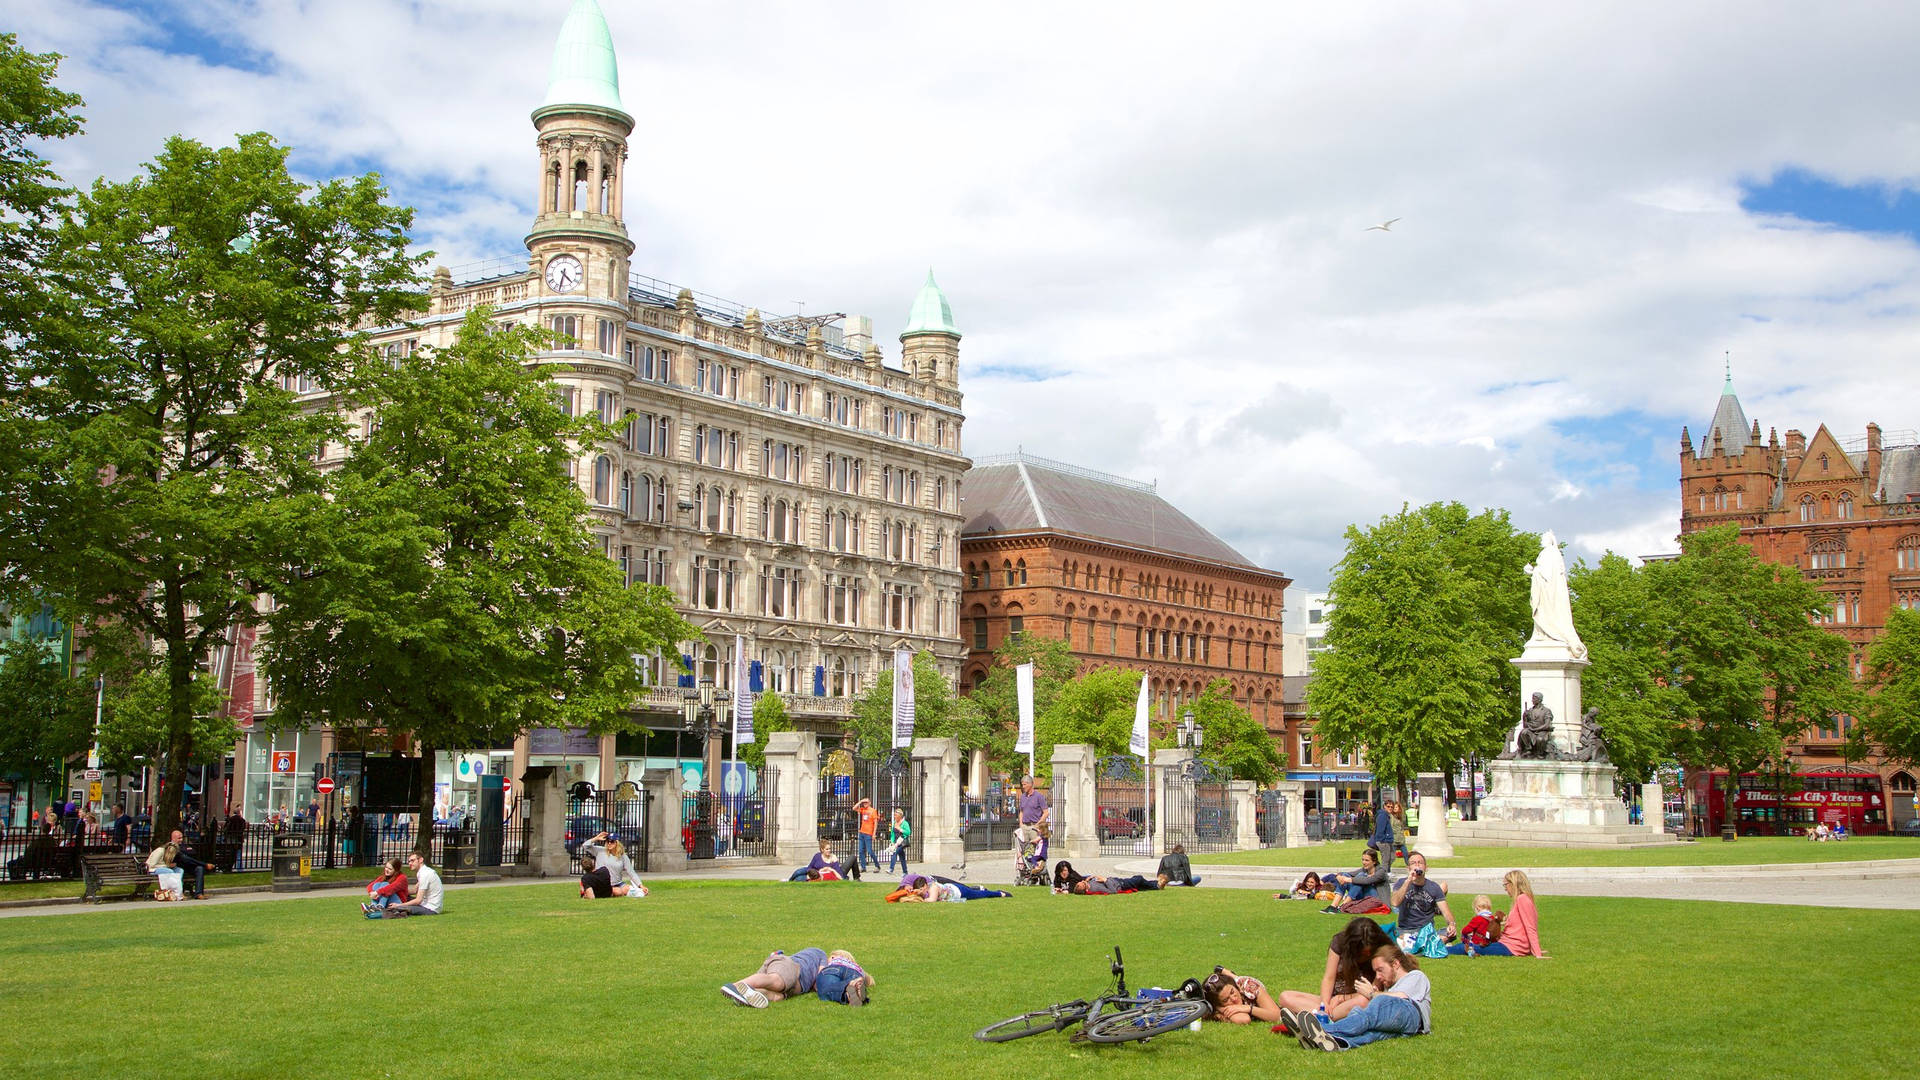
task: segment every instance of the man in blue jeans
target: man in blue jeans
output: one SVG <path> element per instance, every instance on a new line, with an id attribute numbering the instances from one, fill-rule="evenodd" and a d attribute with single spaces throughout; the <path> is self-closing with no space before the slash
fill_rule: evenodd
<path id="1" fill-rule="evenodd" d="M 1344 1050 L 1387 1038 L 1430 1033 L 1430 982 L 1425 973 L 1418 970 L 1418 963 L 1395 945 L 1385 945 L 1375 951 L 1372 960 L 1374 979 L 1356 979 L 1355 990 L 1367 999 L 1365 1004 L 1337 1020 L 1323 1020 L 1313 1012 L 1281 1010 L 1283 1022 L 1305 1048 L 1332 1051 Z"/>

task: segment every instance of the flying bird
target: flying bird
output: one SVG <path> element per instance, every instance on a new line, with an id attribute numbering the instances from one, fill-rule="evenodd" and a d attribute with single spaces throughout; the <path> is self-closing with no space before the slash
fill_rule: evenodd
<path id="1" fill-rule="evenodd" d="M 1402 218 L 1396 217 L 1381 224 L 1370 226 L 1362 231 L 1390 231 L 1393 224 Z"/>

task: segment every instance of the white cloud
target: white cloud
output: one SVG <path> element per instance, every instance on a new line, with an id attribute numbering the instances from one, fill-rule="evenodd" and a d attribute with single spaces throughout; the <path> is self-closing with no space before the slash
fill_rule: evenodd
<path id="1" fill-rule="evenodd" d="M 635 131 L 627 196 L 637 270 L 780 313 L 793 306 L 873 314 L 883 340 L 898 329 L 925 267 L 934 266 L 961 322 L 970 451 L 1027 450 L 1144 478 L 1254 559 L 1317 586 L 1339 554 L 1343 527 L 1436 498 L 1509 508 L 1522 528 L 1554 528 L 1584 552 L 1668 550 L 1675 525 L 1678 424 L 1704 425 L 1718 393 L 1720 353 L 1731 350 L 1747 410 L 1767 427 L 1920 428 L 1920 385 L 1910 374 L 1920 315 L 1920 255 L 1913 243 L 1753 217 L 1738 209 L 1738 183 L 1792 164 L 1849 179 L 1920 182 L 1920 70 L 1910 59 L 1920 7 L 1747 5 L 1460 4 L 1201 8 L 1175 19 L 1161 6 L 1113 4 L 838 5 L 606 4 Z M 15 13 L 26 46 L 66 52 L 65 82 L 88 97 L 89 134 L 55 151 L 69 176 L 128 175 L 176 130 L 214 141 L 262 127 L 297 147 L 296 163 L 319 174 L 378 167 L 421 210 L 419 237 L 449 264 L 515 252 L 532 204 L 531 123 L 565 0 L 201 1 L 141 15 L 81 2 Z M 174 23 L 220 38 L 241 68 L 166 51 Z M 1654 430 L 1595 431 L 1597 420 L 1650 416 Z M 966 371 L 1051 372 L 1042 382 Z M 1397 215 L 1393 233 L 1361 231 Z"/>

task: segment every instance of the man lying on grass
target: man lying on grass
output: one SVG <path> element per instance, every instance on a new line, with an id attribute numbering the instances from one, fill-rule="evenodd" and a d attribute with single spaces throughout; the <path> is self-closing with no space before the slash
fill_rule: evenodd
<path id="1" fill-rule="evenodd" d="M 1372 958 L 1373 979 L 1357 979 L 1355 989 L 1366 1002 L 1339 1019 L 1323 1022 L 1311 1011 L 1281 1009 L 1281 1023 L 1272 1030 L 1295 1035 L 1303 1047 L 1328 1051 L 1343 1050 L 1386 1038 L 1429 1033 L 1431 985 L 1427 975 L 1418 969 L 1418 962 L 1394 944 L 1377 947 Z"/>
<path id="2" fill-rule="evenodd" d="M 831 955 L 818 948 L 805 948 L 790 956 L 779 949 L 770 954 L 758 971 L 742 980 L 721 985 L 721 993 L 738 1004 L 758 1009 L 791 997 L 815 993 L 821 1000 L 864 1007 L 874 981 L 846 950 L 835 950 Z"/>

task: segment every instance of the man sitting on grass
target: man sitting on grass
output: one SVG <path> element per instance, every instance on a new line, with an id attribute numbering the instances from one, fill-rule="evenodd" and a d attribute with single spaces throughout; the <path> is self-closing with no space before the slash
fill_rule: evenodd
<path id="1" fill-rule="evenodd" d="M 582 898 L 607 898 L 627 895 L 627 887 L 623 885 L 617 886 L 613 884 L 611 873 L 607 868 L 599 866 L 594 856 L 588 853 L 581 853 L 580 860 L 583 872 L 580 881 L 580 894 Z"/>
<path id="2" fill-rule="evenodd" d="M 1177 843 L 1172 846 L 1171 852 L 1161 859 L 1157 869 L 1157 882 L 1160 888 L 1165 888 L 1171 885 L 1197 886 L 1201 880 L 1192 874 L 1190 864 L 1183 844 Z"/>
<path id="3" fill-rule="evenodd" d="M 393 904 L 384 909 L 383 917 L 390 918 L 441 914 L 443 899 L 443 886 L 438 874 L 427 864 L 417 851 L 408 855 L 408 866 L 416 876 L 412 902 L 405 904 Z"/>
<path id="4" fill-rule="evenodd" d="M 1429 1033 L 1431 1029 L 1431 983 L 1414 958 L 1395 945 L 1382 945 L 1374 951 L 1371 963 L 1375 978 L 1355 980 L 1354 987 L 1366 1002 L 1339 1019 L 1323 1022 L 1310 1010 L 1282 1010 L 1282 1023 L 1273 1030 L 1294 1033 L 1303 1047 L 1328 1051 L 1343 1050 L 1386 1038 Z"/>

